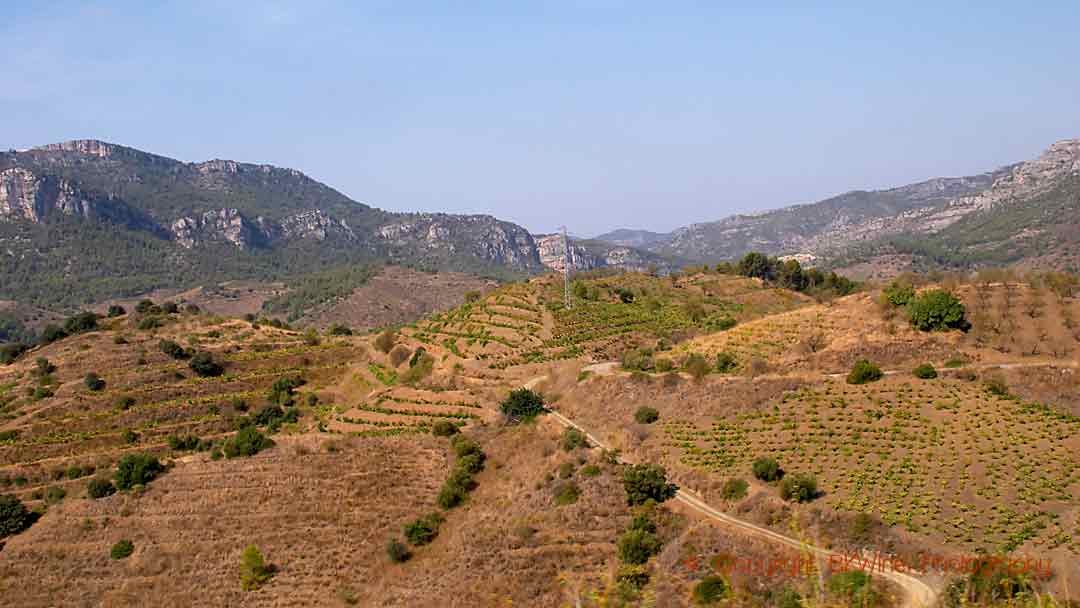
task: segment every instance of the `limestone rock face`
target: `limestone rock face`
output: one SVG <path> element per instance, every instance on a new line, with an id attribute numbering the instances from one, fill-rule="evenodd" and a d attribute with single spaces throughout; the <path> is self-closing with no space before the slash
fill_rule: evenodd
<path id="1" fill-rule="evenodd" d="M 399 221 L 377 227 L 375 233 L 381 241 L 397 250 L 410 250 L 422 252 L 425 257 L 435 257 L 463 253 L 469 254 L 485 262 L 504 266 L 517 270 L 535 270 L 542 267 L 535 240 L 529 232 L 517 225 L 484 215 L 412 214 Z"/>
<path id="2" fill-rule="evenodd" d="M 279 233 L 286 238 L 314 238 L 321 241 L 336 236 L 352 240 L 358 237 L 344 220 L 335 219 L 320 209 L 315 209 L 286 217 L 281 221 Z M 272 236 L 272 232 L 266 236 Z"/>
<path id="3" fill-rule="evenodd" d="M 262 243 L 264 234 L 234 208 L 226 208 L 213 211 L 208 211 L 200 215 L 181 217 L 172 222 L 170 229 L 174 240 L 183 247 L 190 249 L 199 244 L 218 241 L 228 242 L 240 249 L 247 249 Z"/>

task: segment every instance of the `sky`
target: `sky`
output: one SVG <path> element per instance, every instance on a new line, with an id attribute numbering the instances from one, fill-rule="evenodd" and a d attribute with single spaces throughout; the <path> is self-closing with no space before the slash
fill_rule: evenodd
<path id="1" fill-rule="evenodd" d="M 848 190 L 892 187 L 940 175 L 968 175 L 1036 156 L 1055 140 L 1080 137 L 1080 2 L 1002 2 L 812 3 L 640 2 L 581 1 L 408 2 L 68 1 L 4 0 L 0 28 L 0 147 L 19 149 L 71 139 L 98 138 L 190 162 L 221 158 L 296 168 L 363 203 L 390 210 L 488 213 L 543 233 L 565 224 L 573 234 L 588 236 L 622 227 L 667 231 L 683 225 L 821 199 Z"/>

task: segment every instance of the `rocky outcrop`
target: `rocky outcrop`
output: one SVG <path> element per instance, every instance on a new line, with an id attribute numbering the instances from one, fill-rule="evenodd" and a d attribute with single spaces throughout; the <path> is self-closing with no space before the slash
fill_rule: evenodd
<path id="1" fill-rule="evenodd" d="M 81 191 L 67 179 L 51 176 L 41 176 L 22 168 L 13 168 L 0 171 L 0 218 L 11 220 L 25 220 L 36 223 L 44 222 L 50 218 L 67 216 L 126 225 L 136 229 L 160 233 L 160 228 L 148 217 L 115 198 L 89 195 Z"/>
<path id="2" fill-rule="evenodd" d="M 235 208 L 228 208 L 209 211 L 196 216 L 187 216 L 176 219 L 169 227 L 174 240 L 183 247 L 190 249 L 200 244 L 216 242 L 228 242 L 240 249 L 246 249 L 261 245 L 264 239 L 264 234 Z"/>
<path id="3" fill-rule="evenodd" d="M 542 267 L 535 241 L 529 232 L 517 225 L 484 215 L 415 214 L 406 216 L 406 219 L 376 227 L 375 234 L 383 244 L 399 250 L 412 250 L 424 253 L 426 257 L 457 254 L 469 254 L 485 262 L 520 270 L 534 270 Z"/>
<path id="4" fill-rule="evenodd" d="M 304 212 L 288 216 L 280 222 L 280 227 L 266 235 L 271 237 L 275 232 L 286 238 L 313 238 L 320 240 L 337 237 L 353 240 L 358 237 L 344 220 L 335 219 L 323 211 L 318 209 Z"/>

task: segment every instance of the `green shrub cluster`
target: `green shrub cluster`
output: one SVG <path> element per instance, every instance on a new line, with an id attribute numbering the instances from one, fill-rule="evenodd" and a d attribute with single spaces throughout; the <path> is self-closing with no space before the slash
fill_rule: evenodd
<path id="1" fill-rule="evenodd" d="M 408 542 L 414 546 L 422 546 L 430 543 L 437 537 L 440 525 L 445 521 L 441 514 L 437 513 L 430 513 L 411 522 L 405 525 L 403 529 L 404 535 Z"/>
<path id="2" fill-rule="evenodd" d="M 437 497 L 437 502 L 443 509 L 451 509 L 463 503 L 470 493 L 476 486 L 474 475 L 480 472 L 484 467 L 486 456 L 478 444 L 472 439 L 459 434 L 451 437 L 451 444 L 456 456 L 455 465 L 442 487 Z"/>
<path id="3" fill-rule="evenodd" d="M 642 424 L 651 424 L 655 422 L 659 419 L 659 412 L 655 408 L 648 406 L 641 406 L 635 411 L 634 418 L 637 423 Z"/>
<path id="4" fill-rule="evenodd" d="M 254 426 L 246 426 L 238 431 L 237 434 L 225 441 L 222 447 L 222 452 L 226 458 L 233 458 L 247 456 L 252 456 L 265 449 L 272 447 L 275 443 L 271 439 L 260 432 Z"/>
<path id="5" fill-rule="evenodd" d="M 521 388 L 511 391 L 507 398 L 500 403 L 500 410 L 509 422 L 514 423 L 532 420 L 534 418 L 545 410 L 543 398 L 539 393 L 527 388 Z"/>
<path id="6" fill-rule="evenodd" d="M 650 500 L 659 503 L 663 502 L 675 496 L 678 490 L 677 485 L 667 482 L 666 471 L 661 465 L 647 463 L 626 466 L 623 473 L 623 483 L 629 505 L 640 505 Z"/>
<path id="7" fill-rule="evenodd" d="M 782 480 L 780 487 L 780 494 L 782 499 L 795 502 L 808 502 L 814 499 L 817 495 L 817 483 L 815 478 L 808 474 L 798 473 L 793 475 L 787 476 Z"/>
<path id="8" fill-rule="evenodd" d="M 965 317 L 965 308 L 958 298 L 946 291 L 938 289 L 931 289 L 916 296 L 910 303 L 908 307 L 909 318 L 913 327 L 922 331 L 929 331 L 955 329 L 966 331 L 970 328 L 970 324 Z"/>
<path id="9" fill-rule="evenodd" d="M 12 495 L 0 495 L 0 539 L 22 532 L 33 524 L 36 517 L 25 506 L 18 498 Z"/>
<path id="10" fill-rule="evenodd" d="M 560 440 L 560 444 L 563 450 L 569 452 L 579 448 L 588 447 L 589 443 L 584 433 L 575 428 L 569 427 L 564 430 Z"/>
<path id="11" fill-rule="evenodd" d="M 768 457 L 762 457 L 755 460 L 752 465 L 752 470 L 755 478 L 769 483 L 777 481 L 783 476 L 783 472 L 779 464 L 774 458 Z"/>
<path id="12" fill-rule="evenodd" d="M 219 376 L 224 372 L 224 368 L 220 363 L 216 361 L 212 354 L 204 351 L 201 351 L 194 354 L 189 361 L 189 368 L 201 377 L 212 377 Z"/>
<path id="13" fill-rule="evenodd" d="M 127 490 L 136 486 L 145 485 L 165 471 L 165 467 L 151 453 L 126 454 L 120 461 L 115 476 L 116 487 L 121 490 Z"/>
<path id="14" fill-rule="evenodd" d="M 856 385 L 869 383 L 879 380 L 883 377 L 883 372 L 875 365 L 869 361 L 864 359 L 856 362 L 846 379 L 847 383 Z"/>

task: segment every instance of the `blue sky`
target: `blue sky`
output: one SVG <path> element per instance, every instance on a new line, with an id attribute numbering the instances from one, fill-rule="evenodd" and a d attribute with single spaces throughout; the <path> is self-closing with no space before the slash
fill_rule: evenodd
<path id="1" fill-rule="evenodd" d="M 295 167 L 361 201 L 386 209 L 490 213 L 545 232 L 565 222 L 575 234 L 589 235 L 620 227 L 669 230 L 687 223 L 814 200 L 851 189 L 890 187 L 934 176 L 969 174 L 1035 156 L 1054 140 L 1080 136 L 1080 2 L 1020 3 L 830 3 L 827 8 L 774 2 L 769 9 L 714 2 L 210 2 L 47 2 L 5 0 L 0 32 L 6 47 L 0 58 L 0 147 L 19 148 L 77 138 L 98 138 L 190 161 L 225 158 Z"/>

